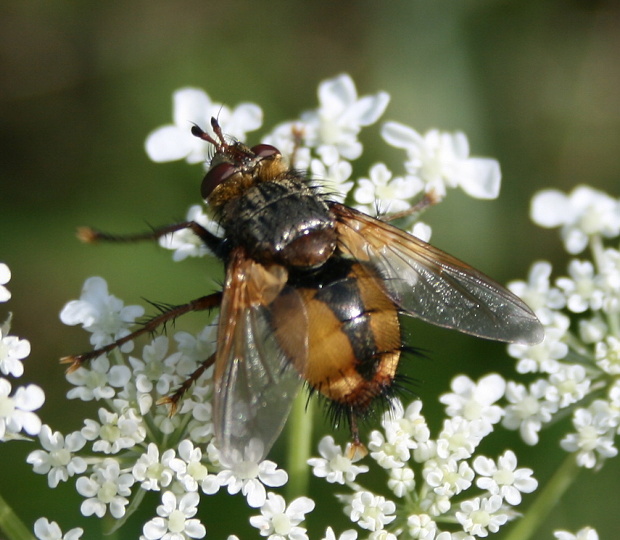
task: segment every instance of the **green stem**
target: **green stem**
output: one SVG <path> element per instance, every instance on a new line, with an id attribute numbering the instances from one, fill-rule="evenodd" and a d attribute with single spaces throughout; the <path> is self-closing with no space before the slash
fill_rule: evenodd
<path id="1" fill-rule="evenodd" d="M 0 494 L 0 529 L 7 540 L 35 540 L 32 533 L 23 523 Z"/>
<path id="2" fill-rule="evenodd" d="M 533 536 L 552 509 L 576 478 L 580 471 L 580 467 L 577 466 L 576 459 L 574 454 L 568 454 L 565 460 L 556 471 L 550 480 L 530 505 L 523 518 L 519 520 L 506 537 L 505 540 L 527 540 Z"/>
<path id="3" fill-rule="evenodd" d="M 287 456 L 287 469 L 289 476 L 289 481 L 287 485 L 287 495 L 290 500 L 301 495 L 306 495 L 308 491 L 309 473 L 307 462 L 310 456 L 312 437 L 312 419 L 315 400 L 308 400 L 306 392 L 300 392 L 294 402 L 290 417 Z"/>

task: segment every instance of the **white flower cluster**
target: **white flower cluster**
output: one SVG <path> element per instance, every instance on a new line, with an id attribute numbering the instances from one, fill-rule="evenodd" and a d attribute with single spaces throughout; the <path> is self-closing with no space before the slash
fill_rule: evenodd
<path id="1" fill-rule="evenodd" d="M 536 378 L 527 385 L 509 382 L 505 396 L 509 402 L 503 422 L 507 428 L 519 430 L 525 442 L 536 445 L 542 427 L 558 415 L 571 411 L 574 430 L 563 438 L 560 444 L 564 450 L 575 454 L 578 465 L 598 470 L 608 458 L 618 455 L 615 438 L 620 432 L 620 301 L 620 252 L 617 247 L 620 230 L 620 200 L 586 186 L 580 186 L 567 195 L 556 190 L 541 191 L 532 199 L 531 216 L 534 222 L 543 227 L 559 227 L 568 254 L 577 255 L 589 248 L 589 255 L 573 259 L 568 263 L 567 275 L 551 280 L 552 264 L 543 261 L 534 263 L 527 282 L 515 282 L 510 285 L 512 290 L 528 302 L 545 326 L 546 336 L 543 342 L 535 346 L 509 345 L 509 353 L 517 359 L 517 370 L 524 374 L 532 374 Z"/>
<path id="2" fill-rule="evenodd" d="M 18 387 L 13 393 L 11 384 L 5 376 L 20 378 L 24 372 L 23 360 L 28 357 L 31 351 L 30 343 L 26 340 L 10 335 L 11 314 L 0 326 L 0 442 L 23 439 L 37 436 L 46 429 L 35 411 L 41 408 L 45 400 L 45 394 L 39 386 L 34 384 Z M 45 518 L 39 518 L 34 525 L 34 532 L 37 538 L 44 540 L 78 540 L 84 532 L 81 528 L 74 528 L 63 535 L 57 523 L 49 521 Z M 0 263 L 0 303 L 7 302 L 11 297 L 11 293 L 4 287 L 11 280 L 11 273 L 9 267 L 4 263 Z"/>
<path id="3" fill-rule="evenodd" d="M 517 467 L 517 458 L 510 449 L 496 459 L 474 454 L 482 440 L 492 432 L 502 418 L 503 410 L 497 403 L 504 395 L 506 384 L 501 376 L 493 374 L 475 382 L 464 376 L 456 377 L 452 383 L 452 392 L 439 398 L 446 406 L 447 417 L 438 436 L 433 439 L 422 412 L 422 403 L 416 400 L 405 409 L 398 400 L 394 400 L 394 411 L 384 414 L 381 430 L 372 431 L 368 446 L 371 458 L 387 472 L 391 499 L 363 488 L 356 480 L 357 476 L 368 471 L 368 467 L 355 464 L 330 437 L 325 437 L 318 447 L 322 457 L 309 460 L 315 475 L 333 483 L 344 484 L 352 490 L 353 494 L 338 496 L 348 517 L 361 528 L 371 532 L 370 538 L 397 538 L 403 535 L 413 539 L 446 540 L 488 536 L 517 515 L 513 507 L 521 504 L 522 494 L 534 491 L 538 485 L 530 469 Z"/>
<path id="4" fill-rule="evenodd" d="M 41 421 L 35 412 L 43 405 L 45 398 L 44 392 L 39 386 L 32 384 L 18 387 L 13 392 L 13 387 L 7 376 L 18 378 L 24 374 L 24 367 L 22 362 L 30 353 L 30 344 L 27 340 L 19 338 L 10 334 L 11 316 L 9 315 L 4 323 L 0 324 L 0 442 L 37 435 L 41 428 Z M 5 285 L 10 281 L 11 275 L 9 267 L 4 263 L 0 263 L 0 303 L 6 302 L 12 297 Z"/>

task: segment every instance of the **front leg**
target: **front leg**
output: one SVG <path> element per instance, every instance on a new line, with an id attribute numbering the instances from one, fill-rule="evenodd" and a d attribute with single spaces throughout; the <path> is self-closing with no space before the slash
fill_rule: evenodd
<path id="1" fill-rule="evenodd" d="M 189 229 L 204 242 L 207 247 L 214 253 L 217 253 L 222 243 L 222 239 L 210 232 L 197 222 L 193 221 L 187 221 L 156 228 L 148 232 L 135 234 L 121 235 L 115 235 L 96 230 L 90 227 L 80 227 L 77 232 L 78 239 L 86 243 L 95 243 L 100 241 L 121 243 L 124 242 L 135 242 L 149 240 L 156 240 L 166 235 L 185 229 Z"/>

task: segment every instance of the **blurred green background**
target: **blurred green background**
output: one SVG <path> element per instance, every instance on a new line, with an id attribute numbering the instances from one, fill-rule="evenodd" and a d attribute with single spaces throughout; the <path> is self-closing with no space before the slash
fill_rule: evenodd
<path id="1" fill-rule="evenodd" d="M 250 100 L 264 108 L 264 131 L 317 105 L 316 87 L 323 80 L 346 71 L 354 78 L 360 95 L 386 90 L 393 98 L 384 119 L 398 120 L 419 129 L 463 130 L 469 137 L 473 155 L 491 155 L 500 161 L 503 173 L 502 197 L 496 202 L 477 201 L 455 192 L 424 217 L 434 227 L 433 243 L 503 281 L 525 277 L 533 260 L 550 259 L 563 274 L 566 262 L 556 231 L 542 231 L 528 222 L 528 203 L 535 190 L 552 187 L 567 191 L 582 182 L 620 196 L 620 5 L 615 1 L 474 0 L 360 1 L 313 1 L 108 0 L 103 2 L 6 0 L 0 4 L 0 259 L 11 266 L 13 300 L 0 308 L 14 312 L 13 332 L 33 343 L 24 378 L 43 384 L 48 399 L 40 414 L 45 422 L 65 432 L 77 429 L 95 406 L 63 399 L 67 388 L 57 358 L 87 348 L 89 339 L 81 330 L 62 326 L 57 315 L 66 301 L 77 298 L 86 276 L 104 275 L 113 293 L 131 305 L 149 299 L 177 304 L 210 291 L 222 272 L 199 259 L 177 264 L 157 245 L 84 247 L 74 237 L 75 226 L 90 225 L 112 232 L 131 232 L 183 218 L 189 205 L 199 201 L 200 166 L 150 163 L 142 148 L 147 132 L 171 120 L 171 94 L 177 87 L 192 85 L 204 88 L 214 100 L 231 105 Z M 436 399 L 458 371 L 477 377 L 494 369 L 514 378 L 513 365 L 501 346 L 414 323 L 411 343 L 428 351 L 429 360 L 411 360 L 406 371 L 421 382 L 415 387 L 435 428 L 441 411 Z M 15 443 L 0 446 L 0 484 L 3 494 L 29 524 L 42 514 L 59 521 L 64 530 L 83 522 L 73 480 L 50 494 L 45 477 L 33 475 L 23 459 L 34 445 Z M 604 539 L 617 537 L 620 469 L 616 458 L 599 473 L 586 472 L 550 516 L 536 538 L 550 538 L 552 529 L 596 526 Z M 492 456 L 509 447 L 517 448 L 521 465 L 532 467 L 543 483 L 563 457 L 557 442 L 568 427 L 564 422 L 545 433 L 540 447 L 524 448 L 513 434 L 496 433 L 487 450 Z M 227 496 L 203 503 L 201 515 L 212 539 L 234 532 L 245 538 L 259 536 L 246 525 L 248 512 L 239 498 L 223 512 L 217 504 L 230 502 Z M 362 134 L 369 161 L 357 164 L 356 174 L 364 174 L 375 159 L 398 167 L 400 155 L 381 144 L 375 125 Z M 153 500 L 119 537 L 134 538 L 154 512 Z M 340 532 L 346 522 L 337 508 L 330 520 Z M 91 518 L 87 538 L 98 538 L 98 522 Z M 176 328 L 199 328 L 200 318 L 190 318 Z M 325 484 L 313 481 L 310 496 L 319 497 Z M 308 520 L 312 538 L 319 538 L 318 520 Z M 322 501 L 322 513 L 332 507 L 329 493 Z"/>

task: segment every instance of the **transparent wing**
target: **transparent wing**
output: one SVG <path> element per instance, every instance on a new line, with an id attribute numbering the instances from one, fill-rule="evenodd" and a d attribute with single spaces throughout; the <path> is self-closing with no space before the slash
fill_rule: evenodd
<path id="1" fill-rule="evenodd" d="M 345 256 L 373 263 L 385 280 L 385 284 L 392 298 L 404 312 L 436 325 L 453 329 L 480 337 L 499 341 L 532 344 L 540 343 L 544 336 L 544 329 L 530 308 L 519 298 L 487 276 L 459 260 L 399 229 L 341 204 L 333 203 L 330 207 L 336 216 L 339 249 Z"/>
<path id="2" fill-rule="evenodd" d="M 252 260 L 234 256 L 228 268 L 219 324 L 215 371 L 214 417 L 216 441 L 224 461 L 237 462 L 243 459 L 258 461 L 264 459 L 282 429 L 300 385 L 301 379 L 292 359 L 284 353 L 272 326 L 270 305 L 280 294 L 292 292 L 290 287 L 285 287 L 287 272 L 283 267 L 277 266 L 266 268 Z M 296 362 L 301 362 L 308 351 L 303 349 L 304 340 L 298 337 Z M 299 327 L 300 337 L 305 335 L 304 327 Z"/>

